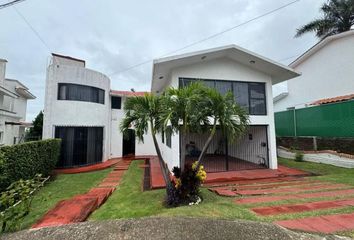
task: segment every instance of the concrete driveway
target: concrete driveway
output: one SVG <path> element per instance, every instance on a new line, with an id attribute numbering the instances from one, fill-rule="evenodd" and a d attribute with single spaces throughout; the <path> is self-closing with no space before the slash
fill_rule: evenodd
<path id="1" fill-rule="evenodd" d="M 296 233 L 277 226 L 273 224 L 239 220 L 231 221 L 200 218 L 154 218 L 147 218 L 123 220 L 97 221 L 90 221 L 81 223 L 49 228 L 44 228 L 36 230 L 26 230 L 2 236 L 2 239 L 12 240 L 27 239 L 29 240 L 56 239 L 74 240 L 89 239 L 95 240 L 100 239 L 150 239 L 159 240 L 174 239 L 178 240 L 185 239 L 192 240 L 196 239 L 211 240 L 219 239 L 266 240 L 286 240 L 290 239 L 299 240 L 347 239 L 334 236 L 324 236 L 312 235 L 301 233 Z"/>

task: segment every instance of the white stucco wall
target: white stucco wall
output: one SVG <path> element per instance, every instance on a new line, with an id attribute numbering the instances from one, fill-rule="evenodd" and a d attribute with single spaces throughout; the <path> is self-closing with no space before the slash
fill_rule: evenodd
<path id="1" fill-rule="evenodd" d="M 110 88 L 110 79 L 103 74 L 83 67 L 64 65 L 52 65 L 47 66 L 47 77 L 45 93 L 44 123 L 43 130 L 43 138 L 45 139 L 54 137 L 54 126 L 84 126 L 91 127 L 95 126 L 104 128 L 103 141 L 103 160 L 107 160 L 110 156 L 110 139 L 111 135 L 110 130 L 110 98 L 109 94 Z M 104 104 L 90 102 L 61 100 L 57 100 L 58 88 L 58 83 L 72 83 L 96 87 L 105 90 L 105 99 Z"/>
<path id="2" fill-rule="evenodd" d="M 277 169 L 277 161 L 276 148 L 275 133 L 272 94 L 272 81 L 271 76 L 255 70 L 249 67 L 227 58 L 220 58 L 218 59 L 212 60 L 179 68 L 172 70 L 171 76 L 167 79 L 165 87 L 171 86 L 177 88 L 178 86 L 179 78 L 183 77 L 186 78 L 194 78 L 237 81 L 258 82 L 265 82 L 266 90 L 266 97 L 267 115 L 261 116 L 250 116 L 250 125 L 268 125 L 269 164 L 271 169 Z M 162 148 L 162 153 L 165 160 L 171 169 L 174 166 L 179 166 L 179 135 L 175 134 L 172 139 L 172 148 L 167 147 L 165 144 Z"/>
<path id="3" fill-rule="evenodd" d="M 276 112 L 285 110 L 289 107 L 301 108 L 308 104 L 317 100 L 350 94 L 354 93 L 354 39 L 354 34 L 352 34 L 347 36 L 330 42 L 307 59 L 294 68 L 297 71 L 302 73 L 302 75 L 288 81 L 288 89 L 289 95 L 283 99 L 274 104 L 274 108 Z"/>
<path id="4" fill-rule="evenodd" d="M 123 135 L 120 130 L 120 125 L 124 116 L 124 111 L 123 109 L 126 97 L 122 97 L 122 101 L 121 103 L 122 109 L 111 109 L 111 138 L 110 147 L 111 151 L 110 156 L 112 158 L 118 157 L 122 157 L 123 151 Z M 139 142 L 137 138 L 135 141 L 135 156 L 152 155 L 156 155 L 156 151 L 153 143 L 152 136 L 149 129 L 147 134 L 144 135 L 144 142 Z"/>

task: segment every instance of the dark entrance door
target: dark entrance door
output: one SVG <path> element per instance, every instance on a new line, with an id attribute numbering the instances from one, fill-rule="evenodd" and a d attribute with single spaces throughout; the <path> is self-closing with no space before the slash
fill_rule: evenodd
<path id="1" fill-rule="evenodd" d="M 103 127 L 55 127 L 55 137 L 62 139 L 62 144 L 60 158 L 57 166 L 62 168 L 80 166 L 88 165 L 97 163 L 102 162 L 103 144 Z"/>
<path id="2" fill-rule="evenodd" d="M 135 155 L 135 130 L 132 129 L 128 129 L 126 134 L 124 134 L 123 139 L 123 156 L 128 155 Z"/>

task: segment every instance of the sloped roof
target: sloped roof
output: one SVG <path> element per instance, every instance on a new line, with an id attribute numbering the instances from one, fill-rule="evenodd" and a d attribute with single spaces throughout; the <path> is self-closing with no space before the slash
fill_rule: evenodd
<path id="1" fill-rule="evenodd" d="M 331 42 L 336 40 L 339 39 L 350 36 L 354 36 L 354 30 L 350 30 L 345 32 L 331 36 L 325 38 L 324 40 L 320 41 L 316 44 L 306 51 L 291 63 L 288 65 L 293 68 L 294 68 L 303 62 L 318 51 L 324 47 Z"/>
<path id="2" fill-rule="evenodd" d="M 267 74 L 271 76 L 274 84 L 299 76 L 300 74 L 291 68 L 255 53 L 235 45 L 230 45 L 199 51 L 193 52 L 157 59 L 153 63 L 153 69 L 152 92 L 160 89 L 172 69 L 201 62 L 224 57 L 230 58 L 232 60 L 238 62 L 256 70 Z"/>
<path id="3" fill-rule="evenodd" d="M 332 103 L 345 101 L 349 100 L 354 99 L 354 94 L 350 94 L 348 95 L 338 96 L 336 97 L 321 99 L 311 103 L 310 105 L 318 105 Z"/>

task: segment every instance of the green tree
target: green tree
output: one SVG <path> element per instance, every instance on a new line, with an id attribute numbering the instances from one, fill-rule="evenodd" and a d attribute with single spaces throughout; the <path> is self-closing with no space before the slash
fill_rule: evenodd
<path id="1" fill-rule="evenodd" d="M 32 140 L 38 140 L 42 139 L 43 123 L 43 111 L 40 111 L 38 115 L 36 117 L 32 122 L 33 127 L 30 128 L 26 136 L 26 140 L 27 139 L 31 141 Z"/>
<path id="2" fill-rule="evenodd" d="M 315 32 L 318 38 L 323 39 L 331 35 L 333 35 L 347 31 L 349 31 L 354 24 L 354 0 L 329 0 L 328 2 L 323 4 L 320 10 L 323 16 L 318 19 L 316 19 L 301 27 L 297 31 L 295 37 L 299 37 L 306 33 L 311 32 Z"/>
<path id="3" fill-rule="evenodd" d="M 198 169 L 204 159 L 206 153 L 208 149 L 210 144 L 215 136 L 217 129 L 221 130 L 223 136 L 227 137 L 227 140 L 232 142 L 236 140 L 242 136 L 248 128 L 249 119 L 247 112 L 235 102 L 233 94 L 229 91 L 227 94 L 223 95 L 216 90 L 211 88 L 207 88 L 205 94 L 206 104 L 206 113 L 209 119 L 213 119 L 208 124 L 204 126 L 206 131 L 209 131 L 209 135 L 205 142 L 200 155 L 197 162 L 196 169 Z"/>
<path id="4" fill-rule="evenodd" d="M 200 155 L 198 159 L 198 163 L 197 167 L 202 163 L 209 146 L 215 135 L 218 127 L 230 142 L 240 137 L 246 131 L 249 122 L 248 115 L 245 110 L 235 103 L 233 94 L 230 92 L 223 96 L 217 90 L 207 87 L 200 82 L 190 84 L 186 87 L 177 89 L 171 88 L 166 91 L 163 117 L 164 121 L 164 126 L 170 124 L 174 130 L 180 132 L 184 143 L 187 141 L 187 134 L 192 133 L 209 132 L 209 136 L 206 140 Z M 185 146 L 181 146 L 181 169 L 183 170 L 186 155 Z"/>
<path id="5" fill-rule="evenodd" d="M 164 97 L 163 117 L 165 131 L 168 131 L 167 125 L 172 127 L 173 132 L 177 132 L 181 134 L 183 144 L 186 143 L 189 132 L 201 132 L 203 128 L 207 125 L 209 121 L 207 111 L 207 102 L 205 96 L 207 88 L 201 83 L 197 82 L 191 84 L 186 87 L 180 88 L 178 89 L 174 88 L 170 88 L 165 92 Z M 184 170 L 186 151 L 185 146 L 181 146 L 180 150 L 181 166 L 180 166 L 182 171 Z"/>
<path id="6" fill-rule="evenodd" d="M 134 128 L 136 136 L 139 141 L 144 141 L 144 134 L 147 134 L 150 130 L 158 157 L 164 180 L 166 184 L 167 189 L 173 187 L 169 176 L 170 172 L 162 156 L 161 151 L 156 138 L 156 134 L 161 131 L 161 126 L 162 102 L 162 98 L 151 94 L 146 94 L 143 96 L 138 96 L 127 98 L 125 102 L 124 107 L 125 115 L 121 123 L 120 128 L 122 133 L 125 134 L 129 128 Z"/>

